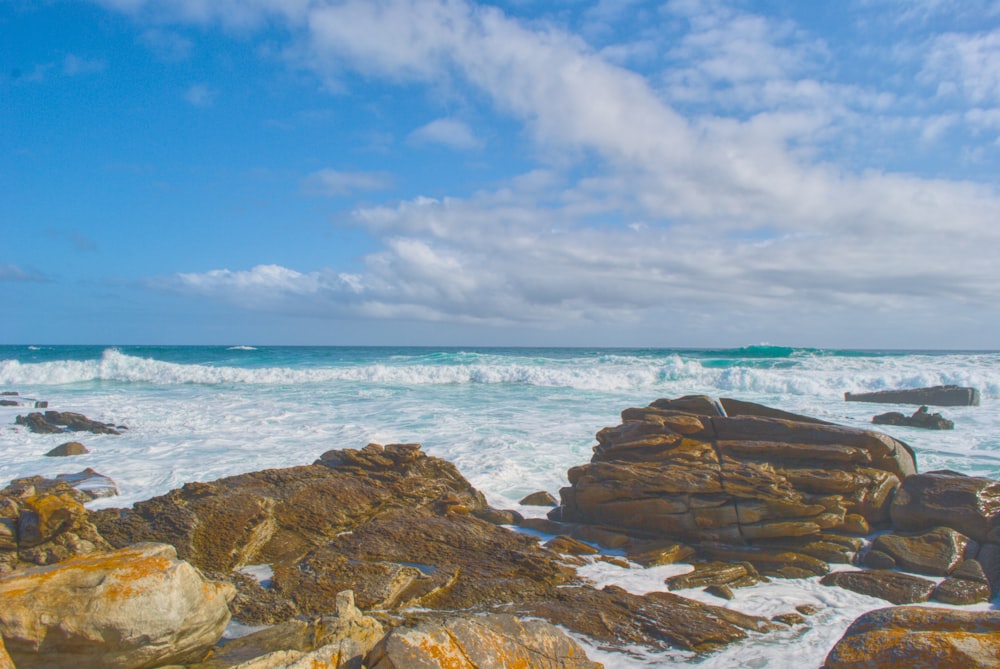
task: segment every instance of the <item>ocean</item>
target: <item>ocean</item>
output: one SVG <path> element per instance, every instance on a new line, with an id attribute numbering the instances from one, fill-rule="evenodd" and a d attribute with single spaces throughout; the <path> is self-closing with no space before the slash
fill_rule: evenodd
<path id="1" fill-rule="evenodd" d="M 721 350 L 677 349 L 282 347 L 227 346 L 0 346 L 0 389 L 48 402 L 50 407 L 129 427 L 122 436 L 76 434 L 92 453 L 68 459 L 43 456 L 68 438 L 62 435 L 35 435 L 13 424 L 25 407 L 0 407 L 0 486 L 17 477 L 75 472 L 88 466 L 116 480 L 121 496 L 91 503 L 90 507 L 126 506 L 193 481 L 207 481 L 242 472 L 310 463 L 331 448 L 359 448 L 368 443 L 417 442 L 430 454 L 448 459 L 498 508 L 516 508 L 528 515 L 543 515 L 545 510 L 518 506 L 518 499 L 539 489 L 558 495 L 570 467 L 589 461 L 597 430 L 620 423 L 620 410 L 664 398 L 698 393 L 752 401 L 846 425 L 869 428 L 872 415 L 891 410 L 911 412 L 916 408 L 844 402 L 844 393 L 953 384 L 978 388 L 983 402 L 977 407 L 932 408 L 955 422 L 954 431 L 940 432 L 901 427 L 879 427 L 914 448 L 920 472 L 943 469 L 1000 479 L 1000 352 L 820 350 L 763 345 Z M 588 647 L 589 654 L 610 668 L 653 667 L 674 663 L 695 668 L 818 666 L 852 619 L 887 602 L 824 586 L 813 580 L 774 582 L 740 590 L 730 603 L 693 590 L 679 593 L 707 602 L 765 616 L 788 612 L 801 603 L 820 607 L 807 625 L 751 638 L 713 655 L 699 656 L 678 652 L 651 654 Z M 690 569 L 682 564 L 641 570 L 596 563 L 581 571 L 596 584 L 616 583 L 636 593 L 662 589 L 664 577 Z"/>

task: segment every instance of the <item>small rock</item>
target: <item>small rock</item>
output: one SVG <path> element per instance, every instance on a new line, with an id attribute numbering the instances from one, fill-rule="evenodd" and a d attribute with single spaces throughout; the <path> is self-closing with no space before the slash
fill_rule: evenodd
<path id="1" fill-rule="evenodd" d="M 19 402 L 12 400 L 0 399 L 0 407 L 7 407 L 18 406 Z"/>
<path id="2" fill-rule="evenodd" d="M 594 555 L 599 553 L 598 550 L 587 544 L 565 535 L 559 535 L 544 544 L 545 547 L 562 554 L 577 555 Z"/>
<path id="3" fill-rule="evenodd" d="M 925 429 L 946 430 L 954 429 L 954 422 L 945 418 L 939 413 L 929 414 L 927 406 L 922 406 L 909 417 L 899 412 L 889 412 L 872 417 L 873 424 L 916 427 Z"/>
<path id="4" fill-rule="evenodd" d="M 796 611 L 805 616 L 812 616 L 821 611 L 821 608 L 817 606 L 809 604 L 803 604 L 795 607 Z"/>
<path id="5" fill-rule="evenodd" d="M 933 600 L 948 604 L 959 605 L 968 605 L 990 601 L 990 589 L 988 584 L 959 578 L 950 577 L 944 580 L 936 587 L 931 596 Z"/>
<path id="6" fill-rule="evenodd" d="M 117 496 L 119 493 L 115 482 L 109 477 L 103 475 L 91 468 L 87 468 L 80 472 L 72 474 L 58 474 L 55 480 L 65 482 L 84 495 L 89 500 L 100 498 Z"/>
<path id="7" fill-rule="evenodd" d="M 664 581 L 670 591 L 717 585 L 725 585 L 733 587 L 743 587 L 753 585 L 760 582 L 759 575 L 756 569 L 748 562 L 709 562 L 694 564 L 694 571 L 688 573 L 669 577 Z"/>
<path id="8" fill-rule="evenodd" d="M 39 408 L 43 409 L 48 408 L 50 402 L 46 401 L 35 401 L 34 406 L 34 408 Z"/>
<path id="9" fill-rule="evenodd" d="M 802 614 L 790 612 L 783 614 L 779 614 L 772 617 L 771 620 L 785 625 L 790 626 L 805 624 L 806 619 Z"/>
<path id="10" fill-rule="evenodd" d="M 548 491 L 539 491 L 528 495 L 522 499 L 519 503 L 526 506 L 533 506 L 554 507 L 558 505 L 557 500 Z"/>
<path id="11" fill-rule="evenodd" d="M 717 585 L 711 585 L 705 588 L 703 592 L 726 600 L 730 600 L 734 599 L 735 595 L 732 589 L 726 585 L 719 584 Z"/>
<path id="12" fill-rule="evenodd" d="M 91 453 L 82 443 L 73 441 L 64 443 L 54 448 L 44 455 L 48 457 L 62 457 L 86 454 Z"/>
<path id="13" fill-rule="evenodd" d="M 896 561 L 892 556 L 880 550 L 872 549 L 865 554 L 862 560 L 863 566 L 873 569 L 889 570 L 896 568 Z"/>

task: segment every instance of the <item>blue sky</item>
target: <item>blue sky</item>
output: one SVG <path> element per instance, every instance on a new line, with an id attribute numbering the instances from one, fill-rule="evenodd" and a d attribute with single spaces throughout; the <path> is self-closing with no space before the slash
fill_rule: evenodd
<path id="1" fill-rule="evenodd" d="M 998 348 L 1000 305 L 1000 2 L 980 0 L 847 0 L 837 3 L 702 0 L 508 0 L 491 4 L 454 0 L 6 0 L 0 11 L 0 343 L 96 343 L 738 346 L 763 342 L 809 346 L 895 348 Z"/>

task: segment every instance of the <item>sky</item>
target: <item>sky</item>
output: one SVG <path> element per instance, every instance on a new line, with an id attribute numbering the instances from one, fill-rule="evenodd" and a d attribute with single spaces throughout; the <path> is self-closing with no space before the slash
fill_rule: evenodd
<path id="1" fill-rule="evenodd" d="M 834 348 L 1000 349 L 1000 0 L 845 0 L 835 3 L 788 0 L 170 0 L 0 0 L 0 344 L 200 344 L 733 347 L 763 343 Z"/>

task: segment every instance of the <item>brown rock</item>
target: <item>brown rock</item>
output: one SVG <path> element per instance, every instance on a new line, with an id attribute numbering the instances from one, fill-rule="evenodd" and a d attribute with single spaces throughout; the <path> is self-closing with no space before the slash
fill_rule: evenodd
<path id="1" fill-rule="evenodd" d="M 81 442 L 66 442 L 54 448 L 45 454 L 45 456 L 52 457 L 61 457 L 86 454 L 90 452 Z"/>
<path id="2" fill-rule="evenodd" d="M 876 424 L 918 427 L 924 429 L 949 430 L 954 429 L 953 421 L 946 419 L 939 413 L 930 414 L 926 406 L 922 406 L 910 416 L 897 412 L 889 412 L 873 416 L 872 423 Z"/>
<path id="3" fill-rule="evenodd" d="M 2 637 L 0 637 L 0 669 L 15 669 L 13 662 L 6 650 Z"/>
<path id="4" fill-rule="evenodd" d="M 565 535 L 560 535 L 548 541 L 544 545 L 551 550 L 561 553 L 571 555 L 595 555 L 600 552 L 593 547 L 587 544 Z"/>
<path id="5" fill-rule="evenodd" d="M 970 612 L 924 607 L 903 607 L 876 610 L 865 614 L 854 621 L 826 658 L 825 669 L 880 669 L 884 667 L 932 667 L 936 669 L 995 669 L 1000 666 L 1000 611 Z"/>
<path id="6" fill-rule="evenodd" d="M 694 564 L 694 571 L 684 574 L 669 577 L 665 580 L 668 590 L 674 591 L 683 589 L 700 588 L 715 585 L 725 585 L 731 587 L 741 587 L 752 586 L 761 581 L 758 572 L 750 563 L 742 562 L 708 562 Z"/>
<path id="7" fill-rule="evenodd" d="M 770 620 L 789 626 L 801 625 L 806 623 L 806 619 L 802 614 L 790 612 L 788 613 L 775 615 Z"/>
<path id="8" fill-rule="evenodd" d="M 944 603 L 956 605 L 969 605 L 989 601 L 991 592 L 988 584 L 971 580 L 951 577 L 943 580 L 935 589 L 932 594 L 931 599 Z"/>
<path id="9" fill-rule="evenodd" d="M 979 542 L 987 541 L 989 532 L 1000 525 L 1000 482 L 980 477 L 971 477 L 949 471 L 936 471 L 907 477 L 891 504 L 891 515 L 894 528 L 903 531 L 923 531 L 939 526 L 950 527 Z"/>
<path id="10" fill-rule="evenodd" d="M 865 571 L 844 571 L 831 573 L 821 579 L 821 584 L 829 586 L 838 586 L 858 593 L 880 598 L 896 604 L 908 604 L 928 601 L 935 588 L 935 582 L 910 575 L 887 570 L 867 570 Z"/>
<path id="11" fill-rule="evenodd" d="M 589 660 L 582 648 L 561 631 L 547 623 L 531 620 L 519 620 L 513 616 L 492 614 L 421 623 L 411 628 L 398 628 L 389 633 L 368 656 L 367 665 L 372 669 L 437 669 L 444 667 L 459 669 L 508 669 L 514 667 L 536 667 L 552 669 L 599 669 L 603 666 Z"/>
<path id="12" fill-rule="evenodd" d="M 825 562 L 816 558 L 796 552 L 753 547 L 702 546 L 698 549 L 700 554 L 710 559 L 728 561 L 741 561 L 751 563 L 763 576 L 782 578 L 805 578 L 827 574 L 830 566 Z"/>
<path id="13" fill-rule="evenodd" d="M 971 542 L 969 538 L 953 529 L 945 527 L 939 527 L 920 534 L 911 535 L 889 534 L 880 535 L 874 540 L 872 548 L 892 557 L 896 564 L 903 570 L 921 574 L 943 576 L 949 575 L 965 557 Z M 979 548 L 973 543 L 974 549 Z"/>
<path id="14" fill-rule="evenodd" d="M 73 558 L 58 565 L 19 570 L 0 579 L 0 632 L 14 661 L 20 669 L 118 669 L 122 667 L 149 667 L 199 660 L 218 639 L 230 618 L 227 603 L 233 594 L 231 586 L 210 582 L 187 563 L 177 560 L 172 547 L 159 544 L 144 544 L 114 552 Z"/>
<path id="15" fill-rule="evenodd" d="M 523 498 L 519 503 L 526 506 L 557 506 L 557 501 L 548 491 L 538 491 Z"/>

